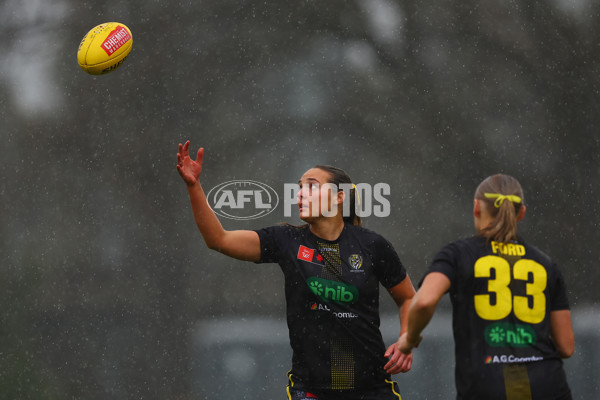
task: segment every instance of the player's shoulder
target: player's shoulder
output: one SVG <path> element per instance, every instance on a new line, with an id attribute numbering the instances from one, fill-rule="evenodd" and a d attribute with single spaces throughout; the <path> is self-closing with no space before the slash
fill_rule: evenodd
<path id="1" fill-rule="evenodd" d="M 273 236 L 284 237 L 299 237 L 305 235 L 308 230 L 308 225 L 296 226 L 288 224 L 279 224 L 275 225 L 266 227 L 256 230 L 259 234 L 268 234 Z"/>
<path id="2" fill-rule="evenodd" d="M 554 263 L 552 257 L 544 251 L 535 245 L 532 244 L 525 241 L 525 240 L 519 236 L 518 243 L 524 246 L 525 250 L 526 258 L 532 259 L 537 261 L 544 265 L 549 266 Z"/>
<path id="3" fill-rule="evenodd" d="M 346 224 L 344 229 L 349 236 L 353 236 L 358 238 L 364 241 L 370 242 L 383 241 L 387 241 L 382 235 L 370 229 L 366 228 L 362 226 L 358 226 L 349 224 Z"/>
<path id="4" fill-rule="evenodd" d="M 486 244 L 486 239 L 480 236 L 477 235 L 473 236 L 460 238 L 449 243 L 443 249 L 458 251 L 459 252 L 469 252 L 476 253 L 481 251 L 485 248 Z"/>
<path id="5" fill-rule="evenodd" d="M 477 235 L 473 236 L 460 238 L 448 243 L 439 250 L 435 255 L 432 261 L 433 264 L 440 262 L 453 264 L 454 265 L 468 265 L 470 264 L 480 257 L 486 254 L 486 239 L 480 236 Z"/>
<path id="6" fill-rule="evenodd" d="M 394 247 L 389 240 L 382 235 L 370 229 L 360 226 L 346 224 L 345 229 L 345 234 L 346 240 L 350 240 L 356 244 L 362 247 L 371 249 L 377 252 L 386 252 L 391 249 L 394 250 Z"/>

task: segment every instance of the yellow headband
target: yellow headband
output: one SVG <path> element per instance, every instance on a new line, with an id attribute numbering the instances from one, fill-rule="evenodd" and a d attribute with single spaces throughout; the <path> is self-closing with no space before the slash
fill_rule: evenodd
<path id="1" fill-rule="evenodd" d="M 515 195 L 505 195 L 493 193 L 484 193 L 484 196 L 489 199 L 496 199 L 494 203 L 494 207 L 499 208 L 505 199 L 507 199 L 513 203 L 521 203 L 521 198 Z"/>
<path id="2" fill-rule="evenodd" d="M 358 205 L 360 205 L 360 197 L 359 195 L 355 184 L 352 184 L 352 186 L 355 191 L 356 197 L 357 197 Z"/>

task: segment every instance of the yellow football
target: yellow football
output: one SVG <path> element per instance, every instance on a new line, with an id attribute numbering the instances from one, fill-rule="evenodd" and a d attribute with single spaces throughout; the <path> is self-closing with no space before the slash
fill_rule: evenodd
<path id="1" fill-rule="evenodd" d="M 86 72 L 93 75 L 99 75 L 108 73 L 119 67 L 125 60 L 129 54 L 132 48 L 132 34 L 128 27 L 121 23 L 115 22 L 108 22 L 99 25 L 91 29 L 83 38 L 78 48 L 77 57 L 80 67 Z"/>

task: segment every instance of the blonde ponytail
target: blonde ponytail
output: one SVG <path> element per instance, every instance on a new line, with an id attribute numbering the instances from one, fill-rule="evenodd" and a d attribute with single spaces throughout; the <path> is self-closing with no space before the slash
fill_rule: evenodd
<path id="1" fill-rule="evenodd" d="M 492 216 L 493 220 L 487 227 L 480 229 L 478 233 L 490 240 L 506 243 L 511 240 L 517 239 L 517 223 L 520 210 L 524 203 L 523 191 L 519 182 L 514 178 L 508 175 L 500 174 L 496 174 L 485 179 L 478 187 L 475 193 L 475 198 L 481 201 L 487 212 Z"/>

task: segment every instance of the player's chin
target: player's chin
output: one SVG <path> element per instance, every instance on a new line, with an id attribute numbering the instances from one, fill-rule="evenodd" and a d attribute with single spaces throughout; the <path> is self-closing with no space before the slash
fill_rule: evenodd
<path id="1" fill-rule="evenodd" d="M 299 218 L 304 222 L 310 224 L 314 223 L 316 220 L 316 218 L 312 216 L 308 215 L 308 213 L 302 213 L 302 211 L 299 215 Z"/>
<path id="2" fill-rule="evenodd" d="M 308 207 L 303 207 L 299 208 L 299 218 L 303 221 L 307 223 L 313 223 L 316 219 L 316 217 L 312 216 Z"/>

